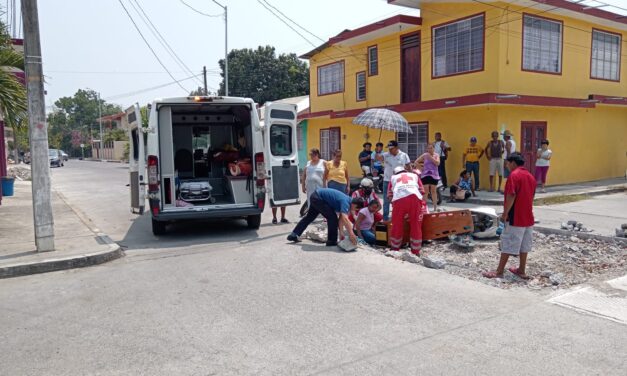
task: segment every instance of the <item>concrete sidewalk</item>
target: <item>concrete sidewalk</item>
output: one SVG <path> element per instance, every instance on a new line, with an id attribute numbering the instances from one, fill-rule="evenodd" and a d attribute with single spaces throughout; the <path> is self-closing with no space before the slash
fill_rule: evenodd
<path id="1" fill-rule="evenodd" d="M 542 205 L 544 200 L 560 196 L 576 196 L 580 195 L 589 196 L 594 196 L 615 193 L 623 192 L 627 190 L 627 179 L 621 178 L 606 179 L 602 180 L 574 184 L 551 186 L 546 188 L 546 193 L 537 192 L 534 202 L 537 205 Z M 502 205 L 503 201 L 503 195 L 497 192 L 489 192 L 485 189 L 476 193 L 478 196 L 469 198 L 466 202 L 474 204 L 487 205 Z M 448 195 L 448 190 L 445 190 L 445 196 Z M 502 188 L 505 187 L 503 182 Z"/>
<path id="2" fill-rule="evenodd" d="M 121 257 L 125 254 L 122 249 L 104 234 L 98 233 L 85 216 L 68 205 L 60 194 L 52 191 L 52 201 L 55 225 L 55 245 L 57 250 L 53 252 L 37 253 L 34 238 L 33 214 L 31 188 L 31 182 L 15 180 L 15 196 L 4 197 L 0 209 L 0 278 L 4 278 L 88 266 L 97 264 Z"/>

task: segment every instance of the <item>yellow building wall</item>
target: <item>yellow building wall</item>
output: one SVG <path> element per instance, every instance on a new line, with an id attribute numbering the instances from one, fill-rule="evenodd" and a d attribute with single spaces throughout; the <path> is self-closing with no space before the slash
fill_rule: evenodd
<path id="1" fill-rule="evenodd" d="M 469 143 L 470 136 L 478 137 L 478 145 L 485 147 L 490 139 L 490 133 L 496 129 L 500 134 L 505 130 L 511 131 L 517 144 L 517 151 L 521 150 L 521 122 L 526 121 L 542 121 L 547 123 L 547 137 L 550 141 L 550 147 L 554 153 L 548 175 L 547 185 L 557 185 L 624 176 L 627 166 L 627 109 L 619 106 L 601 106 L 591 109 L 582 109 L 530 106 L 491 105 L 483 106 L 403 113 L 410 123 L 428 123 L 429 141 L 433 141 L 435 132 L 441 132 L 443 137 L 452 147 L 447 163 L 447 176 L 450 182 L 454 182 L 463 168 L 462 161 L 462 152 Z M 374 144 L 379 140 L 379 132 L 351 124 L 353 118 L 316 118 L 309 120 L 308 133 L 308 148 L 320 147 L 320 129 L 332 127 L 341 127 L 343 159 L 348 162 L 349 174 L 354 177 L 361 176 L 357 157 L 362 148 L 362 144 L 367 140 Z M 489 164 L 484 156 L 480 162 L 480 186 L 486 190 L 489 186 Z M 396 137 L 393 132 L 382 132 L 381 141 L 385 144 Z"/>

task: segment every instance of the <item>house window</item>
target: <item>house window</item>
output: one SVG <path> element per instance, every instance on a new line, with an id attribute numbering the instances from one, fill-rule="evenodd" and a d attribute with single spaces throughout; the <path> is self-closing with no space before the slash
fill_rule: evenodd
<path id="1" fill-rule="evenodd" d="M 338 62 L 323 66 L 318 67 L 318 95 L 323 95 L 344 92 L 344 62 Z"/>
<path id="2" fill-rule="evenodd" d="M 478 71 L 483 70 L 484 60 L 484 15 L 479 15 L 473 17 L 454 22 L 441 26 L 433 28 L 433 77 L 440 77 L 467 72 Z"/>
<path id="3" fill-rule="evenodd" d="M 340 140 L 341 136 L 341 130 L 338 126 L 333 128 L 323 129 L 320 130 L 320 146 L 321 158 L 325 160 L 331 160 L 334 152 L 338 149 L 340 149 L 341 144 Z"/>
<path id="4" fill-rule="evenodd" d="M 557 74 L 561 73 L 562 57 L 562 23 L 558 21 L 554 21 L 541 18 L 524 15 L 523 20 L 523 70 L 534 71 Z"/>
<path id="5" fill-rule="evenodd" d="M 399 144 L 399 149 L 407 153 L 411 161 L 413 161 L 426 152 L 428 141 L 428 123 L 419 123 L 417 124 L 409 124 L 412 131 L 412 134 L 401 132 L 397 133 L 397 140 Z"/>
<path id="6" fill-rule="evenodd" d="M 370 76 L 377 75 L 378 73 L 378 47 L 376 46 L 372 46 L 368 48 L 368 75 Z"/>
<path id="7" fill-rule="evenodd" d="M 592 37 L 591 75 L 592 78 L 606 80 L 619 81 L 620 77 L 620 54 L 621 36 L 596 30 L 593 30 Z"/>
<path id="8" fill-rule="evenodd" d="M 362 101 L 366 100 L 366 73 L 364 72 L 358 72 L 356 75 L 356 100 L 358 101 Z"/>

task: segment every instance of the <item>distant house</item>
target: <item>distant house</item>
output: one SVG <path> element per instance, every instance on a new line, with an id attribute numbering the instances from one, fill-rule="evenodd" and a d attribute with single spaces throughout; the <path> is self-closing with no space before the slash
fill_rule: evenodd
<path id="1" fill-rule="evenodd" d="M 549 180 L 551 184 L 581 182 L 624 175 L 626 166 L 627 136 L 627 17 L 567 0 L 506 0 L 485 2 L 461 0 L 388 0 L 389 4 L 421 9 L 421 17 L 398 15 L 352 30 L 346 30 L 301 57 L 310 61 L 310 112 L 302 117 L 308 119 L 307 134 L 308 147 L 320 148 L 323 158 L 329 159 L 334 149 L 341 148 L 352 175 L 359 175 L 358 154 L 366 140 L 375 143 L 380 133 L 350 123 L 356 115 L 368 108 L 385 107 L 401 112 L 411 124 L 412 134 L 381 133 L 381 142 L 397 139 L 402 147 L 413 159 L 421 154 L 438 131 L 453 147 L 448 163 L 449 181 L 457 175 L 462 165 L 462 151 L 472 135 L 478 137 L 480 146 L 486 146 L 492 131 L 511 131 L 531 170 L 535 167 L 536 151 L 542 139 L 549 138 L 554 155 Z M 488 164 L 484 158 L 481 170 L 482 185 L 487 186 Z"/>
<path id="2" fill-rule="evenodd" d="M 127 118 L 125 112 L 121 112 L 116 114 L 104 116 L 100 117 L 102 118 L 97 118 L 96 121 L 98 124 L 101 120 L 103 126 L 103 130 L 108 130 L 119 129 L 128 130 L 128 126 L 129 126 Z"/>

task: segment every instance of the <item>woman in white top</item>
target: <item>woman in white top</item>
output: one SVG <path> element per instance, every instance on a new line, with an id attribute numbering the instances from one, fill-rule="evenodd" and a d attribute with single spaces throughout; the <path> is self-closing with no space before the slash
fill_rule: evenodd
<path id="1" fill-rule="evenodd" d="M 541 147 L 537 151 L 535 169 L 535 176 L 536 180 L 541 186 L 541 192 L 546 192 L 545 188 L 546 178 L 550 164 L 550 160 L 552 156 L 552 150 L 548 149 L 549 143 L 548 139 L 541 142 Z"/>
<path id="2" fill-rule="evenodd" d="M 307 164 L 304 170 L 302 180 L 301 179 L 303 193 L 306 193 L 308 204 L 310 201 L 310 197 L 316 189 L 323 187 L 323 178 L 325 171 L 325 161 L 320 158 L 320 152 L 317 148 L 310 149 L 310 156 L 311 160 L 307 162 Z"/>

